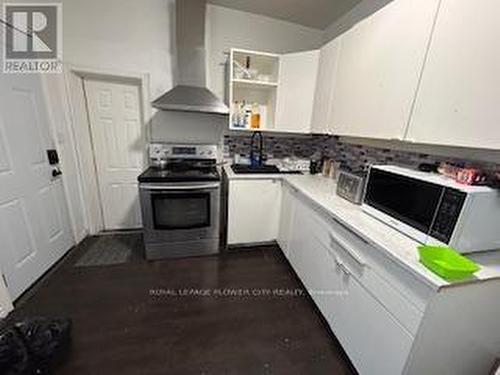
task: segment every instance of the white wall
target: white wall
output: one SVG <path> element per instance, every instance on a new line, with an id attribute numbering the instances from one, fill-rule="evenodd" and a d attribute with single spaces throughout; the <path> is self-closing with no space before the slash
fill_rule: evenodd
<path id="1" fill-rule="evenodd" d="M 95 69 L 129 71 L 139 73 L 150 73 L 150 98 L 154 99 L 174 86 L 175 78 L 175 41 L 174 36 L 175 0 L 84 0 L 63 0 L 64 40 L 64 59 L 66 63 Z M 231 47 L 249 48 L 277 52 L 288 52 L 316 48 L 321 44 L 322 32 L 317 30 L 282 21 L 216 6 L 207 5 L 207 60 L 210 88 L 222 98 L 224 93 L 224 67 L 217 64 L 224 62 L 223 51 Z M 185 119 L 176 115 L 167 115 L 159 113 L 153 116 L 151 133 L 154 140 L 176 142 L 182 141 L 209 142 L 213 141 L 213 132 L 207 132 L 206 118 L 202 116 L 197 127 L 194 114 Z M 221 125 L 217 127 L 211 126 L 219 136 L 226 124 L 218 119 Z"/>
<path id="2" fill-rule="evenodd" d="M 175 8 L 175 0 L 58 0 L 63 6 L 63 58 L 65 63 L 102 70 L 111 70 L 115 69 L 139 73 L 149 73 L 151 78 L 151 96 L 154 98 L 172 87 L 173 75 L 172 57 L 175 51 L 175 45 L 172 31 L 174 26 Z M 46 3 L 46 0 L 13 0 L 19 3 Z"/>
<path id="3" fill-rule="evenodd" d="M 173 87 L 175 79 L 175 41 L 174 36 L 175 0 L 84 0 L 63 0 L 64 46 L 63 56 L 66 63 L 77 66 L 110 71 L 116 69 L 121 72 L 148 73 L 150 77 L 150 96 L 152 100 Z M 248 48 L 276 52 L 288 52 L 317 48 L 321 43 L 322 35 L 321 31 L 270 18 L 216 6 L 207 5 L 207 63 L 210 88 L 222 98 L 224 93 L 224 67 L 219 65 L 225 58 L 222 52 L 232 47 Z M 176 142 L 184 141 L 213 142 L 213 132 L 207 132 L 206 117 L 200 116 L 200 124 L 196 125 L 194 115 L 185 119 L 176 115 L 167 115 L 159 113 L 153 116 L 151 133 L 154 140 Z M 211 126 L 220 137 L 226 123 L 217 119 L 210 123 L 219 122 L 219 126 Z"/>
<path id="4" fill-rule="evenodd" d="M 277 53 L 296 52 L 318 48 L 322 45 L 323 31 L 267 17 L 209 4 L 207 10 L 208 65 L 208 87 L 221 98 L 224 96 L 225 69 L 224 65 L 227 57 L 224 53 L 232 47 Z"/>
<path id="5" fill-rule="evenodd" d="M 63 0 L 63 13 L 64 33 L 63 44 L 64 48 L 63 55 L 65 62 L 81 66 L 86 66 L 103 70 L 113 70 L 128 71 L 140 73 L 149 73 L 151 86 L 150 91 L 152 99 L 156 97 L 172 87 L 173 73 L 172 59 L 174 46 L 172 33 L 174 12 L 174 0 L 144 0 L 140 1 L 132 0 Z"/>

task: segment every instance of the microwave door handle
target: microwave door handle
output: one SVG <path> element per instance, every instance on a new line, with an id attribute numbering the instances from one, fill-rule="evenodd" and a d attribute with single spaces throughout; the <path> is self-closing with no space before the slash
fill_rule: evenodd
<path id="1" fill-rule="evenodd" d="M 200 190 L 215 189 L 219 188 L 220 185 L 217 183 L 213 184 L 195 185 L 164 185 L 144 184 L 140 185 L 140 189 L 149 190 L 159 190 L 157 191 L 164 190 L 172 191 L 175 190 Z"/>

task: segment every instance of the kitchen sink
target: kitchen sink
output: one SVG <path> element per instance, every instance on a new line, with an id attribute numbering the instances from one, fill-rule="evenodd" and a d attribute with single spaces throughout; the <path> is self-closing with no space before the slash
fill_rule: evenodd
<path id="1" fill-rule="evenodd" d="M 235 174 L 302 174 L 302 171 L 284 171 L 280 170 L 277 166 L 273 165 L 267 165 L 255 166 L 240 164 L 233 164 L 231 167 Z"/>

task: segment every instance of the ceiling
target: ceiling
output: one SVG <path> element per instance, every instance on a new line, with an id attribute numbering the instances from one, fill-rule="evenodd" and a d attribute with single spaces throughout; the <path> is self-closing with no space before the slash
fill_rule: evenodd
<path id="1" fill-rule="evenodd" d="M 263 15 L 291 22 L 318 29 L 324 29 L 360 2 L 362 0 L 208 0 L 210 3 L 247 12 Z"/>

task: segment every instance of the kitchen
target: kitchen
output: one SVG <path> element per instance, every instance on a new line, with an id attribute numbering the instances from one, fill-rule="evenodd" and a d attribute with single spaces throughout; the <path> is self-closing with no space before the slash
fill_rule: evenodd
<path id="1" fill-rule="evenodd" d="M 53 373 L 240 373 L 495 374 L 499 366 L 500 332 L 498 328 L 500 277 L 499 195 L 500 153 L 497 71 L 500 55 L 494 40 L 498 3 L 488 0 L 472 3 L 464 0 L 308 2 L 196 0 L 98 1 L 61 1 L 60 71 L 49 74 L 0 74 L 0 231 L 2 239 L 0 298 L 3 332 L 11 332 L 14 323 L 39 317 L 71 319 L 71 353 Z M 9 36 L 35 38 L 42 24 L 22 25 L 6 4 L 2 19 L 4 51 L 10 49 Z M 466 269 L 470 273 L 458 276 L 447 273 Z M 453 261 L 463 267 L 449 269 Z"/>

